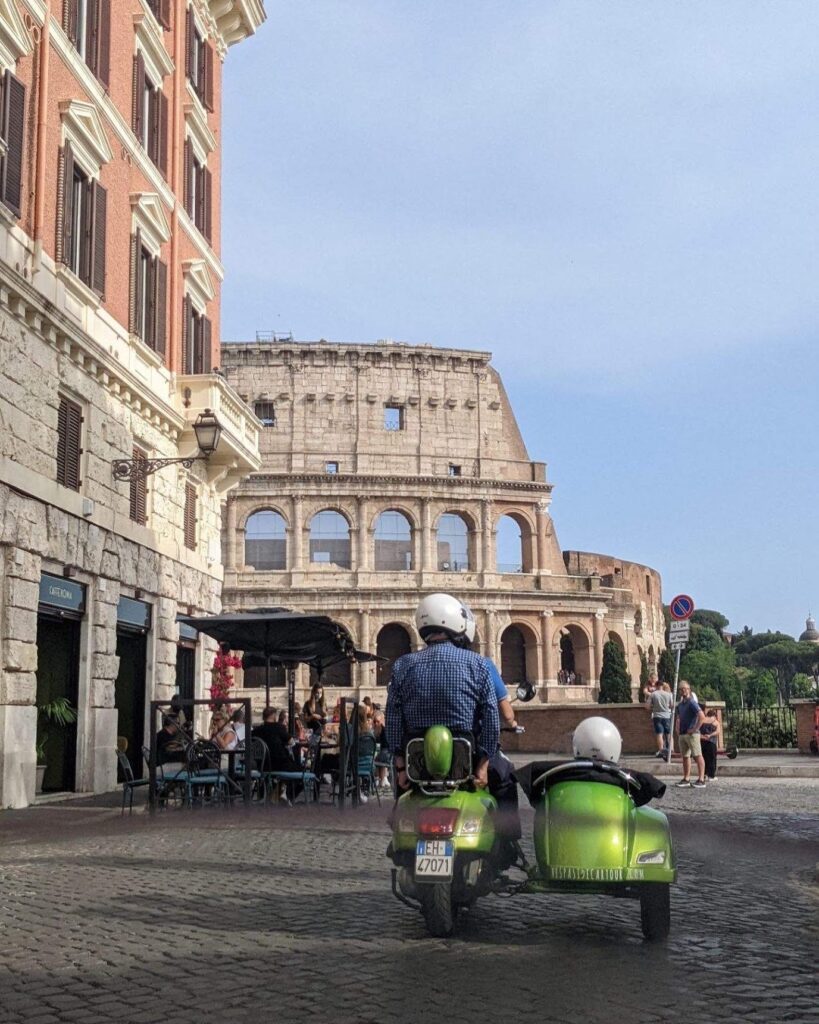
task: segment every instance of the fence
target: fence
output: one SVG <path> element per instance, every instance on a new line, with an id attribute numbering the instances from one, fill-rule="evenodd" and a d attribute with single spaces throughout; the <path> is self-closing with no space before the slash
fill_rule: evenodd
<path id="1" fill-rule="evenodd" d="M 723 713 L 725 744 L 742 748 L 792 748 L 797 746 L 796 717 L 794 709 L 789 706 L 764 708 L 726 709 Z"/>

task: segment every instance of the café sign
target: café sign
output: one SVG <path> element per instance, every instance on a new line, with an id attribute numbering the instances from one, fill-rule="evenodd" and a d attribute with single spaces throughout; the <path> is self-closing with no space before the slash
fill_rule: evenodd
<path id="1" fill-rule="evenodd" d="M 85 585 L 74 580 L 41 573 L 39 600 L 40 604 L 55 608 L 80 614 L 85 611 L 85 598 L 86 590 Z"/>

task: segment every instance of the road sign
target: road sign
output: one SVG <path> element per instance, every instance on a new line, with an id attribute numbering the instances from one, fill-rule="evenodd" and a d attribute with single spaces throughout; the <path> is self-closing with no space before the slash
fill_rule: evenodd
<path id="1" fill-rule="evenodd" d="M 672 651 L 683 651 L 687 645 L 687 641 L 680 641 L 672 640 L 669 644 L 669 649 Z"/>
<path id="2" fill-rule="evenodd" d="M 672 619 L 677 620 L 689 620 L 693 613 L 695 608 L 693 599 L 689 595 L 682 594 L 673 598 L 669 606 Z"/>
<path id="3" fill-rule="evenodd" d="M 680 640 L 689 638 L 690 630 L 690 623 L 687 619 L 682 621 L 671 621 L 669 629 L 669 635 L 671 640 L 679 639 Z"/>

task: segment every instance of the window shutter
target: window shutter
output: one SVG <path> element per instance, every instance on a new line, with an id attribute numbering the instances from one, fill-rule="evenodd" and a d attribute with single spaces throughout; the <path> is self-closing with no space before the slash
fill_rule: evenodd
<path id="1" fill-rule="evenodd" d="M 62 27 L 75 47 L 78 42 L 77 36 L 78 6 L 79 0 L 64 0 L 63 5 L 63 10 Z"/>
<path id="2" fill-rule="evenodd" d="M 191 9 L 189 6 L 186 11 L 186 37 L 185 68 L 186 76 L 190 79 L 193 69 L 194 37 L 195 28 Z"/>
<path id="3" fill-rule="evenodd" d="M 18 218 L 21 214 L 22 188 L 22 163 L 24 139 L 25 85 L 7 70 L 4 76 L 3 91 L 2 132 L 8 149 L 2 161 L 2 180 L 0 184 L 2 201 L 12 210 Z"/>
<path id="4" fill-rule="evenodd" d="M 184 168 L 183 199 L 184 207 L 189 216 L 193 219 L 194 213 L 192 206 L 192 181 L 194 170 L 192 145 L 190 139 L 186 139 L 184 146 Z"/>
<path id="5" fill-rule="evenodd" d="M 137 335 L 140 329 L 139 314 L 141 307 L 141 290 L 142 284 L 141 265 L 141 233 L 138 227 L 131 238 L 130 277 L 130 296 L 129 329 L 130 333 Z"/>
<path id="6" fill-rule="evenodd" d="M 214 50 L 212 46 L 208 44 L 203 44 L 204 64 L 204 78 L 203 101 L 207 110 L 212 112 L 214 109 Z"/>
<path id="7" fill-rule="evenodd" d="M 73 241 L 73 185 L 74 171 L 73 152 L 70 144 L 67 140 L 60 152 L 60 166 L 58 174 L 57 213 L 57 261 L 66 264 L 70 264 Z"/>
<path id="8" fill-rule="evenodd" d="M 168 155 L 168 136 L 169 132 L 168 119 L 168 99 L 160 89 L 158 96 L 158 168 L 167 179 Z"/>
<path id="9" fill-rule="evenodd" d="M 132 114 L 132 129 L 138 140 L 142 143 L 144 136 L 143 116 L 145 84 L 145 65 L 142 53 L 138 53 L 134 58 L 133 81 Z"/>
<path id="10" fill-rule="evenodd" d="M 170 0 L 159 0 L 157 7 L 158 12 L 157 16 L 160 23 L 164 29 L 169 30 L 171 26 L 170 17 Z"/>
<path id="11" fill-rule="evenodd" d="M 205 99 L 206 80 L 207 70 L 207 57 L 208 45 L 205 40 L 200 38 L 198 49 L 198 61 L 196 91 L 200 100 L 204 105 Z"/>
<path id="12" fill-rule="evenodd" d="M 81 433 L 83 420 L 81 407 L 75 403 L 61 397 L 58 414 L 57 477 L 57 482 L 76 491 L 80 486 Z"/>
<path id="13" fill-rule="evenodd" d="M 211 323 L 208 318 L 203 316 L 200 321 L 202 334 L 202 364 L 201 373 L 210 373 L 212 366 L 211 343 L 212 338 Z"/>
<path id="14" fill-rule="evenodd" d="M 85 16 L 86 20 L 85 29 L 85 59 L 87 66 L 97 75 L 99 63 L 99 6 L 100 0 L 86 0 L 86 7 Z"/>
<path id="15" fill-rule="evenodd" d="M 145 318 L 146 322 L 144 342 L 153 349 L 156 343 L 156 258 L 151 258 L 148 262 L 145 305 Z"/>
<path id="16" fill-rule="evenodd" d="M 111 20 L 111 0 L 96 0 L 97 6 L 97 64 L 95 69 L 97 76 L 104 86 L 108 87 L 110 80 L 110 54 Z"/>
<path id="17" fill-rule="evenodd" d="M 196 550 L 197 503 L 197 494 L 196 487 L 190 483 L 186 483 L 184 518 L 184 542 L 186 547 L 191 550 Z"/>
<path id="18" fill-rule="evenodd" d="M 155 345 L 156 352 L 164 357 L 166 350 L 167 293 L 167 265 L 157 258 L 156 263 Z"/>
<path id="19" fill-rule="evenodd" d="M 189 296 L 185 296 L 183 302 L 182 346 L 182 374 L 188 374 L 192 373 L 192 361 L 191 359 L 193 344 L 192 304 Z"/>
<path id="20" fill-rule="evenodd" d="M 130 479 L 130 516 L 131 520 L 141 525 L 145 524 L 147 517 L 147 485 L 146 478 L 138 473 Z M 135 447 L 132 452 L 132 457 L 135 462 L 145 460 L 146 456 L 141 450 Z"/>
<path id="21" fill-rule="evenodd" d="M 209 243 L 212 241 L 212 174 L 205 166 L 202 176 L 202 203 L 203 207 L 202 224 L 202 231 Z"/>
<path id="22" fill-rule="evenodd" d="M 97 182 L 93 182 L 93 187 L 91 192 L 93 205 L 93 220 L 91 253 L 89 262 L 90 268 L 90 285 L 100 296 L 104 296 L 105 290 L 106 264 L 106 227 L 107 205 L 107 191 Z"/>

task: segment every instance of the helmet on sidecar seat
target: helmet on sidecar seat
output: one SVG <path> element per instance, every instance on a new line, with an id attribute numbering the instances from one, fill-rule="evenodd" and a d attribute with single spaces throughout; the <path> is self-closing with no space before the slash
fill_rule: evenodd
<path id="1" fill-rule="evenodd" d="M 452 595 L 437 593 L 424 597 L 416 609 L 415 620 L 419 633 L 424 640 L 433 633 L 444 633 L 454 642 L 461 646 L 467 646 L 473 641 L 475 634 L 475 618 L 468 606 Z"/>
<path id="2" fill-rule="evenodd" d="M 622 745 L 622 740 L 618 729 L 612 722 L 602 716 L 595 716 L 583 720 L 574 731 L 572 742 L 573 754 L 577 758 L 617 762 L 620 756 Z"/>

